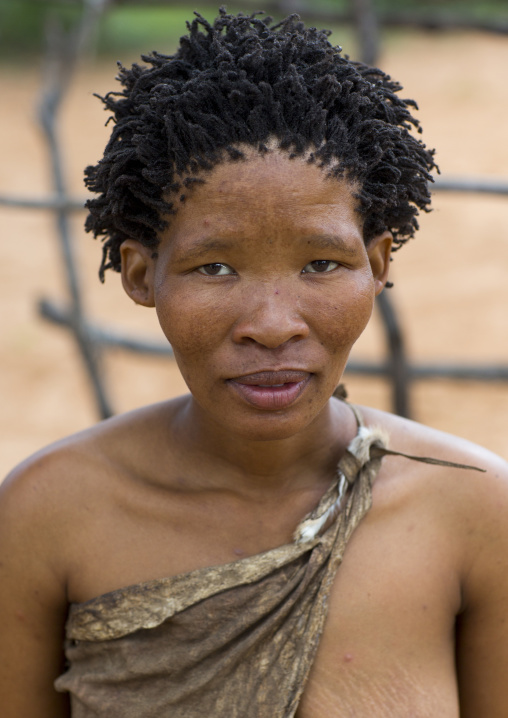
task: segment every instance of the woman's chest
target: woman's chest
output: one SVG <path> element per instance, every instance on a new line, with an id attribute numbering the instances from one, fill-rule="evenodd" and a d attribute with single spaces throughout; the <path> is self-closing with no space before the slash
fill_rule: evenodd
<path id="1" fill-rule="evenodd" d="M 328 613 L 320 643 L 297 714 L 297 718 L 409 718 L 430 718 L 438 715 L 442 718 L 457 718 L 459 714 L 454 659 L 455 616 L 460 609 L 460 589 L 453 551 L 443 548 L 444 537 L 438 526 L 418 527 L 409 520 L 388 524 L 367 518 L 354 535 L 336 575 L 329 598 Z"/>

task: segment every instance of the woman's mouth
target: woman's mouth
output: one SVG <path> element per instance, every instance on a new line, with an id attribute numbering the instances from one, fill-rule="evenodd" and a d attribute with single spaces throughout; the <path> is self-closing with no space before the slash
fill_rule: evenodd
<path id="1" fill-rule="evenodd" d="M 271 410 L 279 410 L 290 406 L 303 392 L 311 376 L 309 372 L 294 370 L 281 370 L 277 371 L 263 371 L 228 380 L 228 382 L 237 393 L 250 404 L 260 409 Z"/>

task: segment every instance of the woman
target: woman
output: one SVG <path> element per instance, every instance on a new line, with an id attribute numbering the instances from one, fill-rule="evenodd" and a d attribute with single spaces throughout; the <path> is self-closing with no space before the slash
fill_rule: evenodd
<path id="1" fill-rule="evenodd" d="M 390 252 L 414 234 L 418 209 L 427 209 L 433 154 L 411 133 L 413 101 L 398 99 L 399 86 L 380 71 L 344 59 L 323 32 L 305 28 L 295 15 L 281 23 L 222 12 L 212 26 L 198 15 L 173 58 L 156 54 L 142 58 L 148 65 L 119 71 L 124 90 L 103 99 L 116 121 L 102 161 L 87 170 L 87 186 L 100 196 L 89 202 L 88 230 L 105 237 L 101 279 L 108 268 L 120 272 L 126 293 L 139 305 L 154 308 L 191 393 L 116 417 L 44 450 L 17 468 L 2 487 L 0 531 L 2 654 L 1 697 L 5 717 L 172 716 L 386 716 L 501 717 L 507 714 L 508 600 L 507 467 L 480 447 L 372 409 L 353 407 L 335 396 L 350 350 L 369 320 L 375 297 L 387 283 Z"/>

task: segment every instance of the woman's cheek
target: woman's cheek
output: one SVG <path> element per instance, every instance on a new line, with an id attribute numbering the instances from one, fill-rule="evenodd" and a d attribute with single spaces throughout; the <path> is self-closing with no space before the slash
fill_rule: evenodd
<path id="1" fill-rule="evenodd" d="M 366 280 L 341 289 L 341 291 L 314 308 L 315 323 L 324 344 L 341 349 L 346 348 L 350 349 L 362 333 L 367 325 L 372 314 L 374 302 L 374 294 L 372 282 Z"/>
<path id="2" fill-rule="evenodd" d="M 227 321 L 230 313 L 224 303 L 218 303 L 212 292 L 196 292 L 190 287 L 182 289 L 170 288 L 156 297 L 156 309 L 160 325 L 166 337 L 172 346 L 176 356 L 193 360 L 197 357 L 201 359 L 213 349 L 226 330 Z"/>

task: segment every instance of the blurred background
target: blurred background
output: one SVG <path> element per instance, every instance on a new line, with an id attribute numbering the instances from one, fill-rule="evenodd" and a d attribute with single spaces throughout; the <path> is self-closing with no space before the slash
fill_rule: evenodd
<path id="1" fill-rule="evenodd" d="M 101 246 L 83 232 L 83 167 L 99 159 L 109 134 L 102 105 L 93 95 L 115 90 L 116 60 L 128 65 L 146 51 L 173 52 L 195 8 L 212 21 L 219 3 L 190 3 L 86 0 L 0 0 L 0 475 L 42 446 L 88 426 L 109 412 L 119 412 L 179 394 L 187 390 L 171 357 L 163 355 L 162 341 L 153 311 L 134 306 L 123 293 L 118 276 L 111 272 L 103 286 L 98 281 Z M 416 420 L 478 442 L 508 459 L 508 13 L 507 0 L 320 0 L 245 2 L 227 5 L 228 12 L 263 10 L 279 19 L 296 10 L 307 24 L 332 29 L 331 41 L 353 58 L 375 63 L 403 84 L 402 96 L 417 99 L 425 144 L 436 149 L 442 175 L 434 194 L 434 211 L 422 217 L 419 235 L 394 256 L 388 304 L 375 311 L 371 324 L 355 348 L 345 380 L 352 401 L 390 410 L 396 407 Z M 394 403 L 394 371 L 399 378 L 397 407 Z M 387 343 L 387 327 L 393 314 L 391 325 L 392 352 Z"/>

